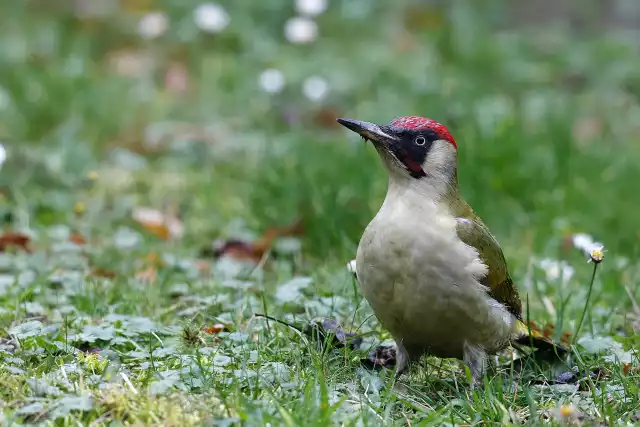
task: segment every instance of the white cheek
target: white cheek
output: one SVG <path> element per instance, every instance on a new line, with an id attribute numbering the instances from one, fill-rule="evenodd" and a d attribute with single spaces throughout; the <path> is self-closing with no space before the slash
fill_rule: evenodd
<path id="1" fill-rule="evenodd" d="M 450 167 L 452 163 L 455 163 L 457 153 L 454 147 L 449 142 L 440 140 L 434 142 L 427 155 L 427 157 L 423 165 L 425 170 L 435 171 Z"/>

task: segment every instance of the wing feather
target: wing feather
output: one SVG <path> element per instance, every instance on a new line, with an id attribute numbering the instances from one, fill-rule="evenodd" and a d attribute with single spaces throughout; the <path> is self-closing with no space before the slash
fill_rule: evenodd
<path id="1" fill-rule="evenodd" d="M 509 274 L 505 258 L 499 244 L 484 224 L 468 218 L 460 217 L 457 220 L 457 233 L 460 239 L 465 243 L 477 249 L 480 257 L 487 266 L 488 270 L 487 276 L 483 279 L 482 284 L 489 289 L 488 293 L 492 298 L 506 306 L 509 311 L 518 319 L 522 321 L 522 304 L 517 290 Z"/>

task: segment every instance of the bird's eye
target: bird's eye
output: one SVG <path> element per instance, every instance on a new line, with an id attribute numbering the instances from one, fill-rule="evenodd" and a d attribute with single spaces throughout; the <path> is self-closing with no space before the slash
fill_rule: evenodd
<path id="1" fill-rule="evenodd" d="M 421 146 L 425 145 L 426 141 L 426 139 L 422 136 L 417 136 L 414 141 L 416 145 Z"/>

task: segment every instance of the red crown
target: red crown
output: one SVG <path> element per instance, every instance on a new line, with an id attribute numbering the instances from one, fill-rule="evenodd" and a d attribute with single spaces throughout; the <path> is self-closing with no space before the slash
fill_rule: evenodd
<path id="1" fill-rule="evenodd" d="M 441 138 L 449 142 L 457 149 L 457 144 L 448 129 L 442 124 L 432 119 L 416 116 L 403 116 L 392 120 L 389 124 L 390 127 L 396 129 L 419 130 L 433 130 Z"/>

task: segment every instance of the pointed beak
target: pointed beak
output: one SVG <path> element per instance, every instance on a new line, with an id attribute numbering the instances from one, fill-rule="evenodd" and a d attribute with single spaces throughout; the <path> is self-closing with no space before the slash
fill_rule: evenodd
<path id="1" fill-rule="evenodd" d="M 338 118 L 337 122 L 349 129 L 359 134 L 363 139 L 382 144 L 386 147 L 388 147 L 389 143 L 395 141 L 397 138 L 383 131 L 380 126 L 373 123 L 344 118 Z"/>
<path id="2" fill-rule="evenodd" d="M 401 143 L 399 138 L 392 134 L 387 133 L 381 126 L 373 123 L 344 118 L 338 118 L 337 122 L 349 129 L 359 134 L 363 139 L 371 141 L 380 154 L 386 153 L 392 158 L 398 166 L 405 169 L 415 178 L 419 178 L 426 175 L 421 165 L 416 162 L 406 153 L 405 149 Z"/>

